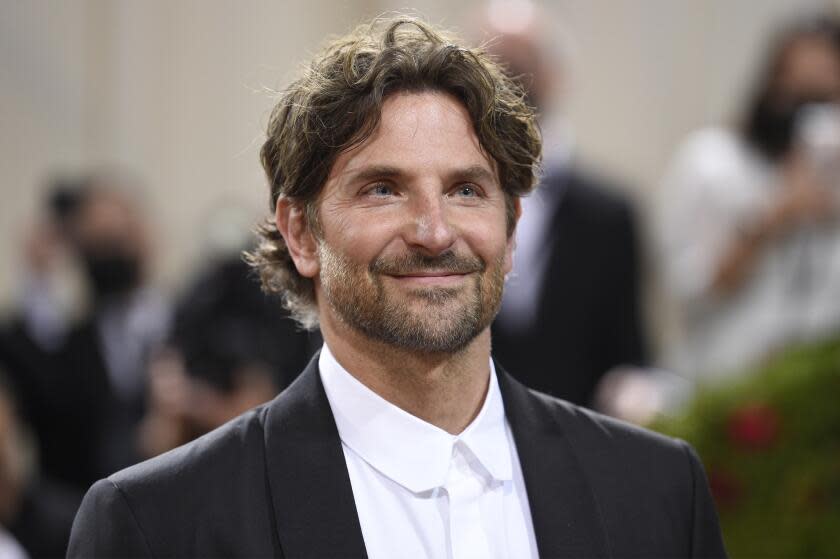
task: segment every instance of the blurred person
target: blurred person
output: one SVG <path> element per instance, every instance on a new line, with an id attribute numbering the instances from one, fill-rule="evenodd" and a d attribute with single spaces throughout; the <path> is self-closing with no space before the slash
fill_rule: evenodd
<path id="1" fill-rule="evenodd" d="M 72 245 L 71 241 L 74 218 L 86 195 L 88 188 L 87 179 L 59 175 L 47 186 L 42 215 L 32 226 L 23 243 L 22 282 L 23 292 L 20 313 L 14 326 L 19 329 L 20 343 L 25 337 L 28 344 L 43 352 L 55 351 L 63 342 L 69 325 L 80 311 L 83 301 L 78 286 L 73 285 Z"/>
<path id="2" fill-rule="evenodd" d="M 101 477 L 138 461 L 140 457 L 136 444 L 136 428 L 144 412 L 147 387 L 147 366 L 150 353 L 164 341 L 170 323 L 170 309 L 166 299 L 148 282 L 152 258 L 150 230 L 135 192 L 127 190 L 133 185 L 122 176 L 94 176 L 90 182 L 89 191 L 74 218 L 72 239 L 90 286 L 91 311 L 71 330 L 61 353 L 59 372 L 68 394 L 61 402 L 78 421 L 65 427 L 63 444 L 79 445 L 81 440 L 89 440 L 90 463 L 80 465 L 75 480 L 85 486 Z"/>
<path id="3" fill-rule="evenodd" d="M 793 22 L 778 35 L 741 124 L 733 129 L 711 128 L 695 132 L 682 144 L 665 178 L 662 211 L 662 237 L 664 264 L 670 289 L 680 302 L 684 327 L 683 340 L 672 356 L 674 369 L 690 378 L 713 380 L 749 369 L 789 343 L 824 337 L 840 332 L 840 115 L 840 25 L 835 17 L 819 16 Z"/>
<path id="4" fill-rule="evenodd" d="M 27 285 L 19 317 L 3 334 L 15 351 L 16 360 L 21 366 L 15 380 L 23 388 L 26 416 L 33 426 L 39 442 L 41 465 L 47 475 L 85 489 L 98 478 L 140 460 L 135 445 L 134 430 L 143 413 L 146 387 L 146 365 L 149 352 L 164 339 L 169 320 L 168 303 L 148 282 L 151 253 L 150 233 L 135 191 L 136 184 L 125 175 L 107 171 L 96 171 L 77 179 L 65 180 L 49 195 L 50 219 L 37 231 L 27 248 L 33 281 Z M 50 287 L 58 258 L 72 258 L 84 281 L 87 303 L 75 319 L 62 311 Z"/>
<path id="5" fill-rule="evenodd" d="M 22 290 L 19 303 L 10 316 L 5 317 L 0 325 L 0 345 L 4 349 L 3 362 L 8 363 L 19 401 L 20 412 L 28 422 L 36 421 L 50 413 L 41 397 L 49 388 L 54 359 L 65 342 L 69 327 L 80 311 L 83 298 L 69 239 L 72 218 L 84 195 L 85 185 L 78 180 L 61 177 L 52 181 L 46 191 L 43 214 L 30 228 L 21 244 L 23 261 L 17 268 L 20 272 Z"/>
<path id="6" fill-rule="evenodd" d="M 27 556 L 18 540 L 6 531 L 8 527 L 15 519 L 21 498 L 27 472 L 17 421 L 12 410 L 11 403 L 7 395 L 7 391 L 0 376 L 0 548 L 1 556 L 23 557 Z"/>
<path id="7" fill-rule="evenodd" d="M 507 283 L 501 310 L 493 326 L 493 352 L 502 364 L 517 364 L 513 374 L 527 386 L 581 405 L 594 406 L 596 389 L 607 372 L 620 367 L 647 365 L 647 336 L 641 309 L 642 256 L 635 209 L 619 187 L 583 163 L 574 146 L 573 134 L 562 108 L 562 97 L 567 89 L 568 75 L 554 35 L 550 41 L 545 19 L 531 1 L 490 2 L 487 12 L 488 49 L 524 87 L 529 101 L 537 110 L 544 139 L 543 175 L 535 193 L 522 200 L 523 212 L 516 233 L 517 249 L 513 273 Z"/>
<path id="8" fill-rule="evenodd" d="M 66 552 L 73 518 L 82 498 L 81 493 L 46 479 L 38 471 L 36 460 L 36 450 L 31 436 L 20 418 L 12 389 L 0 367 L 0 557 L 6 558 L 21 557 L 63 557 Z M 0 353 L 0 364 L 6 364 Z"/>
<path id="9" fill-rule="evenodd" d="M 91 488 L 75 520 L 68 557 L 133 556 L 214 557 L 711 557 L 726 556 L 700 461 L 686 443 L 650 433 L 525 388 L 492 362 L 490 325 L 500 305 L 505 275 L 511 270 L 520 197 L 533 189 L 541 148 L 536 122 L 519 89 L 483 51 L 467 49 L 420 20 L 392 19 L 365 25 L 327 45 L 278 99 L 260 155 L 270 184 L 273 218 L 260 229 L 261 244 L 251 255 L 266 288 L 281 294 L 290 313 L 306 328 L 320 327 L 325 344 L 294 383 L 275 399 L 187 445 L 104 479 Z"/>
<path id="10" fill-rule="evenodd" d="M 145 455 L 150 457 L 185 443 L 217 427 L 246 411 L 271 399 L 294 380 L 321 344 L 320 336 L 302 331 L 284 311 L 279 298 L 262 292 L 257 278 L 237 251 L 228 255 L 211 258 L 211 263 L 193 282 L 176 306 L 171 334 L 164 350 L 154 358 L 150 370 L 150 399 L 148 412 L 143 422 L 142 441 Z"/>

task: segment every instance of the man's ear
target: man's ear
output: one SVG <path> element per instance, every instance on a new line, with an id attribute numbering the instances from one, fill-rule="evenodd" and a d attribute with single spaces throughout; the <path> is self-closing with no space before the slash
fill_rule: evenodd
<path id="1" fill-rule="evenodd" d="M 314 278 L 319 271 L 318 242 L 309 225 L 302 205 L 284 197 L 279 197 L 275 212 L 275 223 L 278 230 L 284 239 L 290 255 L 299 273 L 303 276 L 309 278 Z"/>
<path id="2" fill-rule="evenodd" d="M 513 268 L 513 264 L 514 252 L 516 244 L 516 227 L 520 218 L 522 213 L 521 198 L 517 196 L 514 199 L 514 226 L 509 236 L 505 250 L 504 267 L 504 273 L 506 274 L 510 273 Z"/>

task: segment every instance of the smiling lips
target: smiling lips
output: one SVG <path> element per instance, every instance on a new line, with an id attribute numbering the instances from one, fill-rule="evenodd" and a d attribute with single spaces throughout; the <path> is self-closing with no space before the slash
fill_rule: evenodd
<path id="1" fill-rule="evenodd" d="M 429 286 L 453 285 L 458 283 L 469 274 L 463 273 L 447 271 L 418 271 L 406 274 L 390 275 L 388 276 L 402 283 L 408 283 Z"/>

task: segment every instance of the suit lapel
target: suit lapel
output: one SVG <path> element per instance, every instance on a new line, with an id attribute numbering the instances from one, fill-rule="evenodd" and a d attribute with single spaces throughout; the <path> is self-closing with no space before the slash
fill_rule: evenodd
<path id="1" fill-rule="evenodd" d="M 366 557 L 366 551 L 341 443 L 328 401 L 320 379 L 317 353 L 299 378 L 266 408 L 265 436 L 267 475 L 281 549 L 285 558 L 311 558 Z"/>
<path id="2" fill-rule="evenodd" d="M 508 375 L 496 364 L 506 415 L 511 426 L 525 482 L 539 554 L 544 558 L 609 557 L 607 540 L 599 510 L 586 476 L 574 454 L 571 443 L 564 433 L 554 406 L 531 392 Z"/>

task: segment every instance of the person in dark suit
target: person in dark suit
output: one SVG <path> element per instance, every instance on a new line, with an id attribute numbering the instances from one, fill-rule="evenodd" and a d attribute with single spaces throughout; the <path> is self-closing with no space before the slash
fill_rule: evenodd
<path id="1" fill-rule="evenodd" d="M 139 461 L 134 434 L 145 407 L 146 363 L 151 353 L 162 341 L 168 327 L 170 308 L 162 296 L 152 287 L 148 278 L 152 263 L 149 232 L 142 208 L 129 188 L 135 187 L 128 176 L 100 169 L 74 179 L 56 180 L 49 192 L 47 218 L 27 245 L 28 280 L 18 315 L 0 327 L 0 337 L 11 349 L 13 381 L 20 395 L 22 415 L 33 428 L 39 447 L 39 464 L 45 476 L 74 486 L 83 493 L 98 479 Z M 49 287 L 62 272 L 56 268 L 64 258 L 78 264 L 89 303 L 72 321 Z"/>
<path id="2" fill-rule="evenodd" d="M 647 345 L 640 304 L 641 255 L 635 213 L 630 203 L 590 173 L 571 166 L 548 171 L 537 190 L 547 216 L 546 233 L 528 241 L 536 246 L 528 247 L 544 259 L 538 269 L 523 270 L 522 274 L 540 275 L 529 281 L 521 276 L 510 279 L 501 311 L 493 326 L 493 352 L 499 362 L 516 365 L 516 378 L 529 387 L 580 405 L 592 406 L 600 380 L 612 369 L 621 366 L 644 366 L 647 361 Z M 522 289 L 531 290 L 532 305 L 528 305 L 514 292 Z"/>
<path id="3" fill-rule="evenodd" d="M 262 245 L 249 256 L 268 288 L 283 292 L 287 307 L 301 324 L 320 327 L 325 345 L 298 379 L 276 398 L 187 445 L 97 482 L 86 496 L 74 523 L 68 557 L 177 557 L 725 557 L 717 520 L 700 461 L 686 443 L 647 432 L 530 390 L 513 380 L 490 357 L 490 324 L 499 308 L 505 275 L 511 270 L 520 196 L 532 190 L 541 148 L 535 121 L 517 86 L 481 51 L 468 49 L 419 20 L 378 20 L 332 42 L 284 93 L 271 117 L 261 157 L 269 179 L 275 217 L 261 229 Z"/>
<path id="4" fill-rule="evenodd" d="M 593 165 L 581 163 L 571 129 L 562 107 L 569 77 L 565 71 L 568 55 L 556 48 L 561 41 L 553 27 L 551 36 L 541 24 L 544 19 L 536 8 L 524 16 L 518 4 L 489 4 L 485 24 L 489 47 L 510 76 L 521 82 L 530 103 L 536 108 L 544 138 L 542 178 L 533 195 L 523 201 L 523 217 L 517 227 L 517 256 L 492 333 L 494 355 L 503 364 L 510 364 L 515 378 L 532 388 L 583 406 L 595 406 L 599 384 L 609 371 L 622 367 L 641 367 L 647 365 L 647 336 L 641 309 L 642 258 L 635 208 L 623 193 L 626 189 L 605 178 Z"/>

